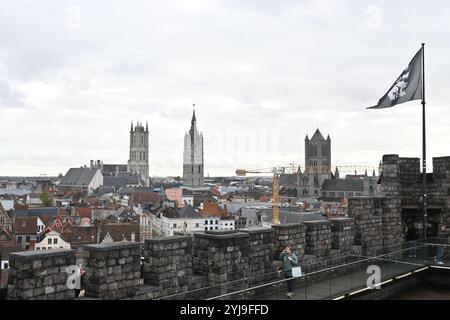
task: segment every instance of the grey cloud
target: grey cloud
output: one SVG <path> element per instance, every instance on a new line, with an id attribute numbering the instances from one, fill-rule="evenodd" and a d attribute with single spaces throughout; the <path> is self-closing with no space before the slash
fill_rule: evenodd
<path id="1" fill-rule="evenodd" d="M 5 81 L 0 80 L 0 109 L 9 108 L 26 108 L 27 106 L 25 102 L 25 95 L 21 92 L 13 87 Z"/>

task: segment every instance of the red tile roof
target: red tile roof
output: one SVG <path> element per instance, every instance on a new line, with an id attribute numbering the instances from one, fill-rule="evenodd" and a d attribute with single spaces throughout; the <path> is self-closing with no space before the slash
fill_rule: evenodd
<path id="1" fill-rule="evenodd" d="M 77 208 L 77 213 L 80 218 L 87 218 L 92 219 L 92 208 Z"/>
<path id="2" fill-rule="evenodd" d="M 38 230 L 37 227 L 38 217 L 17 217 L 15 220 L 15 228 L 16 234 L 37 234 Z"/>

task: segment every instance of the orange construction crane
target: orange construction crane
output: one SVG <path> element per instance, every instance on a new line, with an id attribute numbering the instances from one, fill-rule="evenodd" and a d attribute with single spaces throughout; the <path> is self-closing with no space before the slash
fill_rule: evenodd
<path id="1" fill-rule="evenodd" d="M 245 176 L 250 173 L 273 173 L 273 213 L 272 224 L 280 224 L 280 209 L 281 205 L 280 203 L 279 186 L 280 188 L 279 179 L 280 175 L 285 173 L 285 167 L 274 167 L 270 168 L 250 170 L 240 169 L 236 170 L 236 176 Z"/>

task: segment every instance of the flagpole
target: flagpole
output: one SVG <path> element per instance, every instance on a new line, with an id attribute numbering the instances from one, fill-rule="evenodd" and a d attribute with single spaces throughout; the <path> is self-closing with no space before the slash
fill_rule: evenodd
<path id="1" fill-rule="evenodd" d="M 422 131 L 423 129 L 422 136 L 423 142 L 422 169 L 422 201 L 423 223 L 423 235 L 424 241 L 427 237 L 427 194 L 426 171 L 426 137 L 425 114 L 425 104 L 426 106 L 425 97 L 425 50 L 425 43 L 422 43 Z"/>

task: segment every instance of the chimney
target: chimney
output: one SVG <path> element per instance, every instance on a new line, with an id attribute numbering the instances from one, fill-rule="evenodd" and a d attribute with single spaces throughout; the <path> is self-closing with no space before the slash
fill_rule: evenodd
<path id="1" fill-rule="evenodd" d="M 95 160 L 90 160 L 90 168 L 93 169 L 94 167 L 94 163 L 93 165 L 94 161 Z"/>

